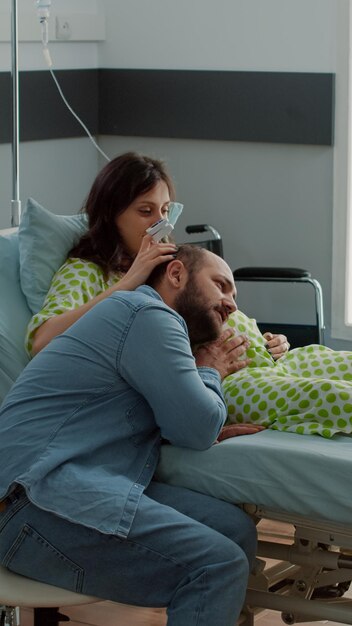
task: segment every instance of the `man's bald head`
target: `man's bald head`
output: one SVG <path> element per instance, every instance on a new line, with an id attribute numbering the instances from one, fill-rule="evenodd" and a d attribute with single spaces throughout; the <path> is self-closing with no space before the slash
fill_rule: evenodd
<path id="1" fill-rule="evenodd" d="M 198 271 L 208 263 L 212 257 L 217 257 L 213 253 L 205 249 L 195 245 L 183 244 L 178 247 L 177 251 L 175 254 L 175 259 L 181 261 L 186 269 L 189 277 L 193 274 Z M 146 282 L 149 285 L 154 288 L 158 286 L 165 275 L 168 263 L 160 263 L 152 272 Z"/>

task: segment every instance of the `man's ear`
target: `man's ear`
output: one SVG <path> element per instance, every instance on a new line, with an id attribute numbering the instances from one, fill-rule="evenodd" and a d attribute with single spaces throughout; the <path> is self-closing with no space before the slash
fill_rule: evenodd
<path id="1" fill-rule="evenodd" d="M 187 281 L 188 275 L 187 271 L 182 261 L 176 259 L 170 262 L 169 261 L 166 271 L 166 275 L 169 282 L 174 289 L 179 289 L 184 287 Z"/>

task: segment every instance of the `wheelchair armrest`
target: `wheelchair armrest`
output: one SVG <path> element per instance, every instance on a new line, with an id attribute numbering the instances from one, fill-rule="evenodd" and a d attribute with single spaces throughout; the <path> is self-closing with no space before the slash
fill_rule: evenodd
<path id="1" fill-rule="evenodd" d="M 293 280 L 298 279 L 311 278 L 311 274 L 306 270 L 298 268 L 292 268 L 284 267 L 286 268 L 274 267 L 242 267 L 233 271 L 234 280 L 258 280 L 262 281 L 269 280 Z"/>
<path id="2" fill-rule="evenodd" d="M 219 233 L 215 228 L 210 225 L 206 224 L 201 224 L 197 225 L 189 225 L 185 227 L 186 232 L 189 234 L 198 233 L 209 232 L 211 233 L 213 238 L 217 240 L 218 240 L 222 239 Z"/>
<path id="3" fill-rule="evenodd" d="M 189 225 L 185 227 L 186 232 L 189 234 L 206 232 L 208 229 L 208 225 L 204 224 L 200 224 L 198 225 Z"/>

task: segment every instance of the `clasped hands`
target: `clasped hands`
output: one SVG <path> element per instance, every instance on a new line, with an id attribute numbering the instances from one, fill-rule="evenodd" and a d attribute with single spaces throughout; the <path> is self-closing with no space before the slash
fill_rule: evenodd
<path id="1" fill-rule="evenodd" d="M 210 367 L 216 369 L 219 373 L 222 380 L 229 375 L 238 371 L 249 365 L 250 359 L 246 358 L 246 352 L 249 347 L 250 343 L 247 337 L 243 335 L 235 336 L 231 329 L 226 329 L 217 340 L 203 345 L 196 348 L 193 353 L 196 361 L 197 367 Z"/>
<path id="2" fill-rule="evenodd" d="M 251 359 L 246 358 L 246 352 L 249 347 L 250 343 L 248 339 L 245 335 L 237 335 L 236 337 L 231 329 L 226 329 L 217 340 L 198 347 L 193 351 L 197 366 L 200 367 L 205 366 L 214 368 L 218 370 L 222 380 L 227 376 L 240 370 L 250 365 Z M 269 352 L 275 360 L 280 358 L 289 350 L 290 346 L 285 335 L 275 335 L 267 331 L 263 336 L 266 341 L 266 346 Z"/>
<path id="3" fill-rule="evenodd" d="M 211 367 L 217 369 L 222 380 L 231 374 L 235 373 L 246 367 L 250 364 L 251 360 L 245 356 L 250 343 L 248 339 L 245 335 L 239 335 L 235 336 L 232 330 L 226 329 L 217 340 L 198 347 L 194 351 L 194 356 L 196 361 L 197 367 Z M 259 432 L 265 428 L 263 426 L 248 423 L 244 424 L 231 424 L 223 427 L 219 435 L 216 443 L 228 438 L 234 437 L 239 435 L 252 434 Z M 268 332 L 263 335 L 267 342 L 267 348 L 275 360 L 279 358 L 289 350 L 289 344 L 285 335 L 275 335 Z"/>

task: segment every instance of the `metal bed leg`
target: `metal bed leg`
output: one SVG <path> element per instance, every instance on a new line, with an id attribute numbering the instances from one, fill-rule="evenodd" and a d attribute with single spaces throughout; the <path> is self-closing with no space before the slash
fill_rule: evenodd
<path id="1" fill-rule="evenodd" d="M 0 626 L 19 626 L 20 622 L 19 617 L 19 607 L 10 607 L 2 605 L 0 607 Z"/>
<path id="2" fill-rule="evenodd" d="M 254 614 L 248 607 L 244 607 L 237 622 L 236 626 L 254 626 Z"/>

